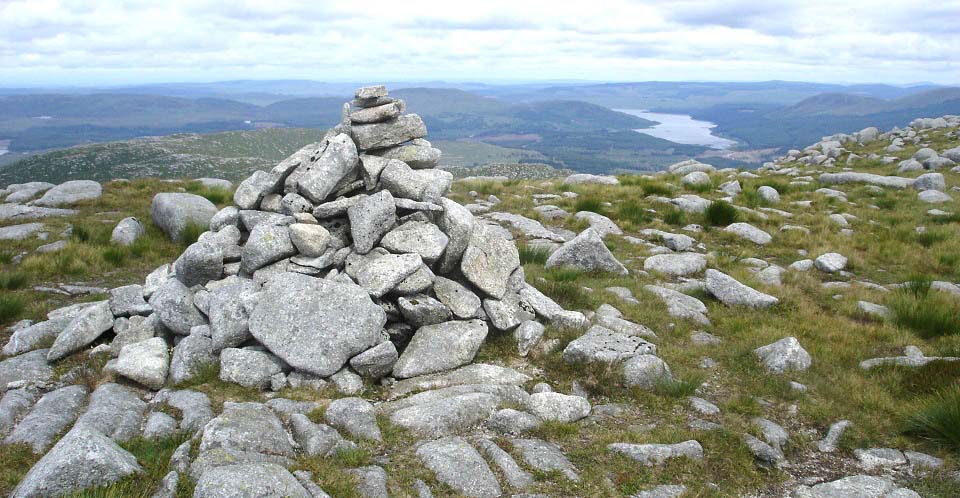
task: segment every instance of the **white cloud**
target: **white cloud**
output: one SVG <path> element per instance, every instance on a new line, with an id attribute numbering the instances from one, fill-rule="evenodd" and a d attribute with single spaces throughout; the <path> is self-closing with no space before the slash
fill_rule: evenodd
<path id="1" fill-rule="evenodd" d="M 592 2 L 490 0 L 469 4 L 435 0 L 407 0 L 400 9 L 395 0 L 368 0 L 362 3 L 273 0 L 266 2 L 254 0 L 0 0 L 0 85 L 122 83 L 144 81 L 307 78 L 322 80 L 488 80 L 555 79 L 617 80 L 758 80 L 859 81 L 960 83 L 959 31 L 960 0 L 904 2 L 870 1 L 703 0 L 659 1 L 599 0 Z"/>

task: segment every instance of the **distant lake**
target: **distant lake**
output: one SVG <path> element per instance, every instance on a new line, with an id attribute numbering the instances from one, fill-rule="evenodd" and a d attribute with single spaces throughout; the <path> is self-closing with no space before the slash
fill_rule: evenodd
<path id="1" fill-rule="evenodd" d="M 712 128 L 717 127 L 714 123 L 707 121 L 695 120 L 691 116 L 683 114 L 654 113 L 638 109 L 613 109 L 617 111 L 660 123 L 651 128 L 634 130 L 641 133 L 682 144 L 706 146 L 715 149 L 725 149 L 734 146 L 738 142 L 717 136 L 712 133 Z"/>

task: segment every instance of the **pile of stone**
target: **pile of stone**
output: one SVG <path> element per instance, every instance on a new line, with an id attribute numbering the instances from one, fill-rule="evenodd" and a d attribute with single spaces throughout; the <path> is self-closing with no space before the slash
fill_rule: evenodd
<path id="1" fill-rule="evenodd" d="M 79 306 L 68 314 L 17 330 L 4 353 L 25 353 L 52 339 L 53 343 L 40 360 L 55 361 L 86 348 L 112 330 L 115 338 L 94 351 L 114 356 L 105 369 L 152 389 L 188 380 L 212 362 L 219 362 L 221 379 L 248 387 L 280 389 L 286 386 L 318 386 L 330 379 L 344 392 L 355 392 L 362 386 L 361 377 L 402 379 L 445 371 L 470 363 L 489 333 L 532 329 L 543 334 L 538 319 L 564 326 L 583 326 L 583 314 L 568 312 L 526 283 L 515 244 L 479 222 L 461 205 L 443 197 L 451 188 L 452 174 L 436 168 L 441 152 L 424 139 L 427 129 L 418 114 L 403 114 L 404 102 L 389 97 L 384 86 L 359 88 L 352 104 L 344 104 L 342 122 L 317 143 L 306 146 L 268 171 L 258 171 L 239 185 L 234 196 L 235 205 L 216 211 L 207 200 L 185 193 L 158 194 L 153 203 L 153 219 L 172 239 L 179 239 L 190 224 L 204 223 L 210 228 L 173 263 L 156 269 L 143 284 L 112 289 L 109 301 Z"/>

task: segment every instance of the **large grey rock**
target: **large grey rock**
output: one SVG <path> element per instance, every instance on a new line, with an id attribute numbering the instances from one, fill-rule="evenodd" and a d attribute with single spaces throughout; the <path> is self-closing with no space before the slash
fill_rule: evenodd
<path id="1" fill-rule="evenodd" d="M 141 473 L 142 469 L 134 456 L 103 435 L 95 431 L 82 428 L 75 428 L 66 435 L 42 458 L 34 465 L 12 493 L 10 497 L 21 498 L 39 498 L 66 495 L 87 488 L 107 485 L 133 474 Z"/>
<path id="2" fill-rule="evenodd" d="M 923 190 L 916 197 L 922 202 L 933 204 L 943 203 L 952 201 L 952 198 L 949 194 L 935 190 Z"/>
<path id="3" fill-rule="evenodd" d="M 812 362 L 810 355 L 799 343 L 795 337 L 787 337 L 768 345 L 757 348 L 754 352 L 757 356 L 764 364 L 768 372 L 773 373 L 784 373 L 790 371 L 803 371 L 809 368 Z"/>
<path id="4" fill-rule="evenodd" d="M 180 429 L 192 433 L 202 429 L 214 416 L 210 400 L 206 395 L 200 392 L 189 390 L 180 390 L 174 391 L 162 390 L 153 398 L 155 403 L 166 403 L 180 411 L 181 415 Z"/>
<path id="5" fill-rule="evenodd" d="M 275 463 L 265 462 L 228 465 L 213 468 L 203 473 L 197 482 L 193 496 L 197 498 L 279 497 L 290 498 L 312 498 L 312 496 L 288 470 Z"/>
<path id="6" fill-rule="evenodd" d="M 361 150 L 381 149 L 393 146 L 418 138 L 424 138 L 427 133 L 426 127 L 421 118 L 416 114 L 407 114 L 385 122 L 366 124 L 358 124 L 351 127 L 352 136 Z"/>
<path id="7" fill-rule="evenodd" d="M 283 178 L 279 174 L 258 170 L 241 182 L 234 194 L 233 198 L 236 205 L 241 209 L 255 209 L 259 206 L 261 201 L 265 196 L 279 192 L 283 182 Z"/>
<path id="8" fill-rule="evenodd" d="M 120 317 L 120 316 L 127 317 L 134 315 L 147 315 L 152 312 L 152 308 L 144 299 L 142 286 L 136 284 L 114 288 L 110 292 L 110 297 L 108 301 L 108 305 L 111 313 L 115 316 Z"/>
<path id="9" fill-rule="evenodd" d="M 155 390 L 159 389 L 164 385 L 169 369 L 169 355 L 167 345 L 161 337 L 155 337 L 142 342 L 125 346 L 121 350 L 114 369 L 117 373 L 150 388 Z"/>
<path id="10" fill-rule="evenodd" d="M 24 381 L 28 383 L 39 383 L 46 382 L 52 379 L 53 375 L 53 366 L 47 362 L 48 349 L 41 349 L 32 351 L 17 356 L 0 361 L 0 387 L 5 388 L 10 383 Z"/>
<path id="11" fill-rule="evenodd" d="M 201 453 L 220 449 L 233 452 L 246 452 L 292 458 L 295 454 L 293 442 L 280 421 L 271 409 L 260 403 L 228 403 L 224 404 L 224 411 L 204 426 L 199 449 Z"/>
<path id="12" fill-rule="evenodd" d="M 221 282 L 210 294 L 208 312 L 213 351 L 218 351 L 228 347 L 238 346 L 252 337 L 249 332 L 248 321 L 248 314 L 245 302 L 252 300 L 255 293 L 259 290 L 257 286 L 252 280 L 236 277 L 230 277 Z"/>
<path id="13" fill-rule="evenodd" d="M 357 273 L 357 281 L 361 287 L 374 297 L 380 297 L 393 290 L 405 280 L 423 267 L 423 261 L 418 254 L 409 253 L 396 255 L 391 254 L 374 257 L 371 261 L 367 261 Z"/>
<path id="14" fill-rule="evenodd" d="M 739 222 L 728 225 L 723 231 L 730 233 L 759 245 L 766 245 L 772 241 L 772 236 L 766 232 L 748 223 Z"/>
<path id="15" fill-rule="evenodd" d="M 508 280 L 513 271 L 520 266 L 519 253 L 516 247 L 511 241 L 501 238 L 487 228 L 477 225 L 469 243 L 464 251 L 460 267 L 464 275 L 472 284 L 491 297 L 499 300 L 506 293 Z"/>
<path id="16" fill-rule="evenodd" d="M 610 176 L 587 174 L 580 173 L 578 174 L 573 174 L 566 177 L 563 183 L 574 185 L 585 184 L 616 185 L 620 184 L 618 180 L 615 176 Z"/>
<path id="17" fill-rule="evenodd" d="M 37 394 L 34 390 L 25 388 L 8 390 L 0 400 L 0 437 L 4 437 L 14 426 L 19 419 L 28 412 L 33 405 L 37 398 Z"/>
<path id="18" fill-rule="evenodd" d="M 253 228 L 247 241 L 242 250 L 241 263 L 241 270 L 247 274 L 251 274 L 258 269 L 296 254 L 297 250 L 291 239 L 288 226 L 262 223 Z"/>
<path id="19" fill-rule="evenodd" d="M 832 273 L 844 270 L 846 268 L 848 261 L 846 257 L 837 253 L 826 253 L 817 257 L 814 261 L 814 266 L 819 270 L 826 273 Z"/>
<path id="20" fill-rule="evenodd" d="M 352 473 L 357 481 L 357 490 L 360 495 L 365 498 L 389 498 L 387 487 L 387 475 L 383 468 L 378 466 L 368 466 L 352 469 L 348 469 L 347 472 Z"/>
<path id="21" fill-rule="evenodd" d="M 906 188 L 912 185 L 914 179 L 892 176 L 886 176 L 868 173 L 854 172 L 843 172 L 841 173 L 824 173 L 819 176 L 819 181 L 824 184 L 866 183 L 883 187 L 902 188 Z"/>
<path id="22" fill-rule="evenodd" d="M 426 467 L 435 473 L 439 481 L 448 485 L 461 496 L 484 498 L 488 497 L 492 498 L 501 496 L 502 491 L 496 477 L 482 457 L 473 447 L 462 438 L 458 437 L 447 437 L 423 444 L 417 449 L 416 454 Z"/>
<path id="23" fill-rule="evenodd" d="M 500 402 L 500 398 L 493 394 L 482 392 L 471 392 L 454 396 L 438 398 L 415 404 L 393 411 L 390 415 L 390 422 L 407 429 L 418 435 L 426 437 L 440 437 L 472 427 L 486 420 L 494 411 Z"/>
<path id="24" fill-rule="evenodd" d="M 124 246 L 131 246 L 138 238 L 144 234 L 145 230 L 139 219 L 132 217 L 127 217 L 118 222 L 111 234 L 111 242 Z"/>
<path id="25" fill-rule="evenodd" d="M 360 398 L 353 397 L 351 398 L 341 398 L 333 401 L 327 406 L 324 417 L 329 424 L 342 430 L 355 437 L 370 440 L 379 441 L 383 438 L 377 422 L 375 408 L 367 401 Z"/>
<path id="26" fill-rule="evenodd" d="M 449 241 L 448 237 L 435 225 L 429 222 L 409 221 L 385 234 L 380 242 L 382 247 L 394 253 L 418 253 L 426 264 L 431 264 L 442 255 Z"/>
<path id="27" fill-rule="evenodd" d="M 3 202 L 12 203 L 23 203 L 32 199 L 41 193 L 46 191 L 55 186 L 54 184 L 46 182 L 29 182 L 22 184 L 15 184 L 7 187 L 0 196 L 7 195 Z"/>
<path id="28" fill-rule="evenodd" d="M 355 444 L 342 438 L 336 429 L 324 424 L 314 424 L 305 414 L 294 414 L 289 417 L 294 438 L 301 450 L 310 456 L 331 456 L 341 449 L 354 448 Z"/>
<path id="29" fill-rule="evenodd" d="M 710 322 L 706 315 L 708 310 L 706 306 L 703 302 L 696 298 L 668 288 L 652 285 L 647 285 L 643 288 L 652 293 L 662 300 L 667 307 L 668 314 L 674 317 L 683 318 L 699 324 L 709 326 Z"/>
<path id="30" fill-rule="evenodd" d="M 139 436 L 147 404 L 141 400 L 138 393 L 133 389 L 114 383 L 102 384 L 91 394 L 87 409 L 77 420 L 74 428 L 81 427 L 96 431 L 119 443 Z"/>
<path id="31" fill-rule="evenodd" d="M 350 361 L 350 365 L 356 372 L 362 376 L 374 379 L 378 379 L 391 373 L 395 364 L 399 357 L 398 351 L 392 341 L 386 341 L 353 357 Z"/>
<path id="32" fill-rule="evenodd" d="M 414 169 L 424 169 L 436 167 L 442 155 L 441 150 L 433 147 L 427 142 L 423 140 L 415 140 L 411 143 L 397 146 L 374 152 L 378 155 L 386 159 L 394 159 L 402 161 Z"/>
<path id="33" fill-rule="evenodd" d="M 48 208 L 10 203 L 0 204 L 0 221 L 23 220 L 28 219 L 52 217 L 71 216 L 78 214 L 79 210 L 70 209 Z"/>
<path id="34" fill-rule="evenodd" d="M 563 352 L 563 359 L 568 362 L 595 361 L 610 363 L 618 362 L 639 355 L 656 353 L 656 346 L 638 337 L 615 332 L 602 326 L 593 326 L 585 334 L 569 343 Z"/>
<path id="35" fill-rule="evenodd" d="M 403 110 L 404 106 L 402 101 L 396 101 L 365 108 L 363 108 L 349 113 L 349 118 L 352 125 L 368 124 L 386 121 L 398 117 Z"/>
<path id="36" fill-rule="evenodd" d="M 222 277 L 224 266 L 224 253 L 222 247 L 211 242 L 199 241 L 188 247 L 174 263 L 176 276 L 188 287 L 205 283 L 211 280 L 218 280 Z"/>
<path id="37" fill-rule="evenodd" d="M 587 228 L 576 237 L 565 243 L 558 249 L 550 255 L 545 264 L 546 269 L 554 268 L 567 267 L 589 272 L 596 271 L 609 272 L 621 275 L 628 275 L 628 270 L 613 255 L 604 244 L 600 236 L 594 228 Z"/>
<path id="38" fill-rule="evenodd" d="M 209 328 L 202 326 L 197 327 L 187 336 L 180 340 L 173 349 L 173 355 L 170 360 L 170 383 L 177 384 L 190 380 L 205 368 L 217 362 L 217 356 L 214 352 L 213 345 L 213 340 L 210 336 Z"/>
<path id="39" fill-rule="evenodd" d="M 925 173 L 916 178 L 912 186 L 915 189 L 923 191 L 924 190 L 934 190 L 943 191 L 946 189 L 946 185 L 944 177 L 941 173 Z"/>
<path id="40" fill-rule="evenodd" d="M 339 187 L 356 177 L 358 173 L 359 157 L 357 149 L 352 140 L 344 133 L 329 139 L 325 148 L 318 159 L 309 165 L 300 167 L 301 174 L 298 178 L 298 187 L 301 194 L 314 203 L 322 203 Z"/>
<path id="41" fill-rule="evenodd" d="M 565 423 L 575 422 L 589 415 L 591 410 L 591 406 L 588 400 L 584 397 L 552 392 L 544 392 L 531 395 L 526 405 L 528 411 L 546 421 L 555 421 Z"/>
<path id="42" fill-rule="evenodd" d="M 698 273 L 708 266 L 706 259 L 703 255 L 695 253 L 683 253 L 675 254 L 667 253 L 654 255 L 649 257 L 644 260 L 644 270 L 659 273 L 670 276 L 685 276 Z"/>
<path id="43" fill-rule="evenodd" d="M 34 350 L 44 343 L 48 343 L 56 338 L 59 333 L 72 321 L 71 317 L 53 320 L 47 320 L 29 325 L 25 327 L 15 330 L 7 343 L 0 352 L 4 355 L 11 356 L 17 355 Z"/>
<path id="44" fill-rule="evenodd" d="M 238 384 L 245 387 L 263 389 L 269 387 L 273 375 L 283 372 L 285 366 L 283 362 L 274 355 L 267 352 L 248 349 L 226 348 L 220 353 L 220 379 L 224 381 Z"/>
<path id="45" fill-rule="evenodd" d="M 483 304 L 484 312 L 489 322 L 496 329 L 502 331 L 508 331 L 513 329 L 523 322 L 534 319 L 535 315 L 521 306 L 519 295 L 509 292 L 504 295 L 504 299 L 500 300 L 492 299 L 484 299 Z"/>
<path id="46" fill-rule="evenodd" d="M 531 486 L 534 482 L 533 476 L 529 473 L 520 468 L 512 456 L 491 440 L 486 438 L 481 438 L 475 442 L 483 454 L 498 467 L 505 480 L 512 488 L 521 489 Z"/>
<path id="47" fill-rule="evenodd" d="M 856 475 L 846 477 L 833 481 L 818 484 L 808 488 L 801 488 L 794 494 L 799 498 L 907 498 L 918 497 L 921 496 L 905 488 L 898 488 L 891 478 L 865 475 Z"/>
<path id="48" fill-rule="evenodd" d="M 163 439 L 171 437 L 176 433 L 177 425 L 177 420 L 170 415 L 163 412 L 151 412 L 144 426 L 143 437 L 146 439 Z"/>
<path id="49" fill-rule="evenodd" d="M 575 214 L 575 219 L 585 221 L 591 226 L 589 227 L 593 229 L 602 237 L 609 235 L 622 235 L 623 233 L 621 229 L 611 220 L 607 217 L 590 211 L 580 211 Z"/>
<path id="50" fill-rule="evenodd" d="M 516 339 L 518 352 L 521 356 L 525 356 L 539 343 L 545 332 L 545 326 L 537 321 L 531 320 L 527 320 L 520 324 L 514 331 L 514 338 Z"/>
<path id="51" fill-rule="evenodd" d="M 526 412 L 507 408 L 499 410 L 493 414 L 486 420 L 485 425 L 490 429 L 503 434 L 520 435 L 534 430 L 538 428 L 543 424 L 543 420 L 538 417 Z"/>
<path id="52" fill-rule="evenodd" d="M 426 202 L 439 203 L 441 199 L 450 189 L 453 180 L 452 173 L 437 169 L 415 170 L 401 161 L 389 160 L 381 173 L 380 178 L 381 185 L 384 189 L 389 190 L 394 197 Z"/>
<path id="53" fill-rule="evenodd" d="M 87 391 L 83 386 L 75 385 L 61 388 L 44 395 L 6 438 L 4 444 L 24 443 L 29 445 L 35 453 L 41 453 L 52 444 L 56 437 L 76 419 L 86 399 Z"/>
<path id="54" fill-rule="evenodd" d="M 93 306 L 88 307 L 66 326 L 54 342 L 47 355 L 48 361 L 56 361 L 87 346 L 113 327 L 113 318 L 108 301 L 102 301 Z"/>
<path id="55" fill-rule="evenodd" d="M 65 205 L 74 204 L 82 201 L 95 200 L 100 198 L 102 194 L 102 186 L 97 182 L 90 180 L 74 180 L 65 182 L 46 191 L 41 198 L 33 202 L 34 205 L 48 207 L 57 207 Z"/>
<path id="56" fill-rule="evenodd" d="M 203 228 L 208 227 L 212 218 L 217 212 L 216 206 L 210 201 L 202 196 L 186 193 L 159 193 L 154 196 L 151 207 L 151 217 L 154 223 L 171 239 L 178 242 L 182 240 L 184 232 L 188 226 L 192 225 Z"/>
<path id="57" fill-rule="evenodd" d="M 453 313 L 457 318 L 466 319 L 476 317 L 481 305 L 481 301 L 479 297 L 465 286 L 456 281 L 441 277 L 435 277 L 433 284 L 433 289 L 437 299 Z"/>
<path id="58" fill-rule="evenodd" d="M 150 304 L 163 325 L 175 334 L 188 335 L 194 326 L 206 324 L 206 319 L 196 307 L 194 303 L 194 293 L 176 278 L 167 278 L 157 289 L 149 299 Z"/>
<path id="59" fill-rule="evenodd" d="M 486 323 L 480 320 L 452 321 L 421 327 L 414 335 L 407 347 L 394 366 L 393 373 L 395 378 L 407 378 L 439 372 L 455 368 L 471 362 L 488 333 Z"/>
<path id="60" fill-rule="evenodd" d="M 43 230 L 45 226 L 41 223 L 28 223 L 24 224 L 0 227 L 0 240 L 23 240 Z"/>
<path id="61" fill-rule="evenodd" d="M 764 308 L 775 304 L 780 301 L 775 297 L 765 294 L 743 284 L 718 270 L 708 269 L 706 273 L 706 291 L 725 304 L 731 306 L 739 305 L 754 308 Z"/>
<path id="62" fill-rule="evenodd" d="M 542 472 L 561 472 L 568 480 L 579 481 L 579 476 L 574 466 L 566 457 L 555 444 L 534 438 L 527 439 L 510 439 L 511 443 L 520 453 L 522 459 L 531 467 Z"/>
<path id="63" fill-rule="evenodd" d="M 696 440 L 689 440 L 680 443 L 670 444 L 643 444 L 613 443 L 608 445 L 608 449 L 613 452 L 622 454 L 648 466 L 662 463 L 670 459 L 685 457 L 697 461 L 702 460 L 704 456 L 702 446 Z"/>
<path id="64" fill-rule="evenodd" d="M 439 200 L 444 212 L 437 218 L 437 224 L 448 237 L 448 243 L 446 249 L 437 264 L 437 270 L 442 273 L 448 273 L 459 267 L 463 253 L 468 245 L 474 231 L 475 219 L 471 212 L 461 205 L 447 198 Z"/>
<path id="65" fill-rule="evenodd" d="M 396 208 L 393 196 L 388 191 L 384 190 L 363 199 L 347 210 L 355 250 L 361 254 L 367 254 L 396 223 Z"/>
<path id="66" fill-rule="evenodd" d="M 529 381 L 530 377 L 510 368 L 489 364 L 475 363 L 447 372 L 422 376 L 398 381 L 391 386 L 390 396 L 394 398 L 408 394 L 412 392 L 430 389 L 438 389 L 452 386 L 473 385 L 480 385 L 497 386 L 502 385 L 517 386 Z"/>
<path id="67" fill-rule="evenodd" d="M 639 355 L 628 359 L 624 364 L 623 372 L 626 385 L 639 387 L 643 389 L 651 390 L 662 384 L 672 380 L 671 371 L 667 363 L 658 357 L 651 355 Z"/>
<path id="68" fill-rule="evenodd" d="M 324 377 L 334 374 L 352 357 L 376 344 L 386 320 L 384 310 L 372 301 L 364 289 L 354 284 L 331 281 L 289 273 L 276 275 L 267 282 L 250 317 L 249 326 L 251 334 L 272 352 L 296 369 Z"/>

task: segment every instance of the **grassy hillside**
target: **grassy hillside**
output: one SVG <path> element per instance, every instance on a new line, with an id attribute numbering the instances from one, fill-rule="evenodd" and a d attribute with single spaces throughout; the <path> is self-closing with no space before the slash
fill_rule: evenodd
<path id="1" fill-rule="evenodd" d="M 202 135 L 194 134 L 183 134 L 80 146 L 33 156 L 0 169 L 0 184 L 17 183 L 29 181 L 47 181 L 55 183 L 78 178 L 105 181 L 117 178 L 157 177 L 161 178 L 212 177 L 241 180 L 257 169 L 269 168 L 306 144 L 320 139 L 324 131 L 319 129 L 280 128 L 251 131 L 241 131 Z"/>

